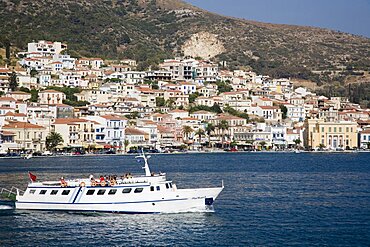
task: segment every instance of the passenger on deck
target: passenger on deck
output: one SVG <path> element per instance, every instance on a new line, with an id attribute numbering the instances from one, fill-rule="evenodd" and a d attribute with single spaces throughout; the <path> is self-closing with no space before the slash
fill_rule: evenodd
<path id="1" fill-rule="evenodd" d="M 66 181 L 65 181 L 63 176 L 62 178 L 61 176 L 60 181 L 62 187 L 66 187 L 67 185 Z"/>

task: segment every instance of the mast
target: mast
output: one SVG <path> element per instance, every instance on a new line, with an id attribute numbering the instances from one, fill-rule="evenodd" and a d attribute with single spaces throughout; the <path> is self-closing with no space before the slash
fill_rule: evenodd
<path id="1" fill-rule="evenodd" d="M 142 167 L 145 171 L 145 176 L 151 176 L 151 172 L 149 167 L 148 160 L 150 157 L 151 156 L 146 157 L 142 148 L 141 152 L 143 153 L 139 156 L 134 157 L 137 158 L 142 158 L 144 161 L 144 167 Z"/>

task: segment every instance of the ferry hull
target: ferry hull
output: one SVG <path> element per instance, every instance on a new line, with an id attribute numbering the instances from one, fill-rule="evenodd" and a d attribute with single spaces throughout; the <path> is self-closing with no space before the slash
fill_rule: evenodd
<path id="1" fill-rule="evenodd" d="M 37 210 L 46 210 L 51 211 L 55 210 L 70 211 L 102 212 L 125 213 L 170 213 L 193 212 L 204 212 L 208 210 L 223 188 L 207 188 L 205 189 L 180 189 L 168 197 L 154 198 L 148 199 L 142 198 L 139 200 L 133 201 L 97 202 L 87 201 L 82 199 L 78 202 L 60 202 L 56 201 L 52 202 L 48 201 L 39 202 L 23 200 L 21 195 L 16 203 L 16 209 Z"/>

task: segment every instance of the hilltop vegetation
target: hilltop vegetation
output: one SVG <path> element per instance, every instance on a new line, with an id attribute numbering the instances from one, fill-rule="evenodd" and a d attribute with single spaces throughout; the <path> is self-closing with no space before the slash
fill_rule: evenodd
<path id="1" fill-rule="evenodd" d="M 350 75 L 360 78 L 362 71 L 370 71 L 370 39 L 330 30 L 307 27 L 268 24 L 226 17 L 204 11 L 177 0 L 125 0 L 103 1 L 91 0 L 41 1 L 19 0 L 0 0 L 0 46 L 4 47 L 7 42 L 11 43 L 13 48 L 25 49 L 27 42 L 43 39 L 65 41 L 69 47 L 68 52 L 74 56 L 99 56 L 105 58 L 130 58 L 138 60 L 140 69 L 157 64 L 164 58 L 184 54 L 184 44 L 190 45 L 190 49 L 201 49 L 203 53 L 209 49 L 209 54 L 218 54 L 213 59 L 217 61 L 225 61 L 228 68 L 250 68 L 260 73 L 278 77 L 292 77 L 310 80 L 320 83 L 327 81 L 343 81 Z M 207 33 L 196 37 L 195 42 L 202 45 L 192 48 L 193 43 L 186 43 L 200 33 Z M 220 43 L 212 47 L 215 38 Z"/>

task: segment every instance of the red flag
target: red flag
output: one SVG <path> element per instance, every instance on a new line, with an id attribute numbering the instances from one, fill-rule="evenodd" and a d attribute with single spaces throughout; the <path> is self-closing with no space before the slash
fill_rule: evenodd
<path id="1" fill-rule="evenodd" d="M 36 175 L 35 175 L 30 172 L 27 173 L 29 173 L 29 177 L 32 182 L 35 182 L 37 178 Z"/>

